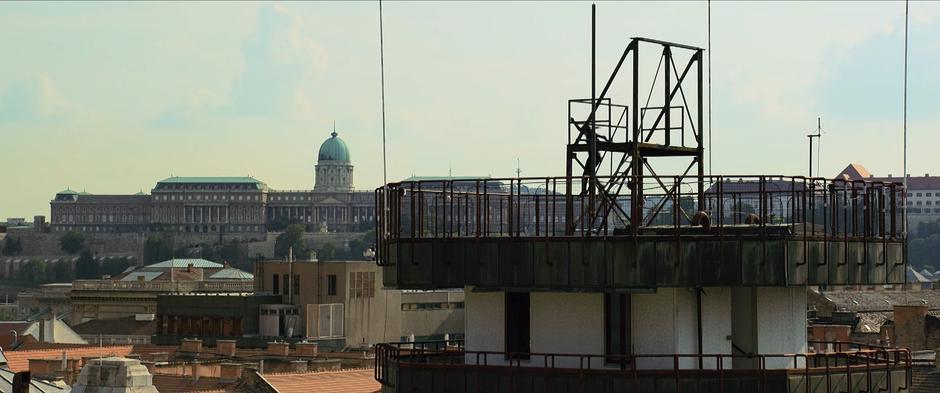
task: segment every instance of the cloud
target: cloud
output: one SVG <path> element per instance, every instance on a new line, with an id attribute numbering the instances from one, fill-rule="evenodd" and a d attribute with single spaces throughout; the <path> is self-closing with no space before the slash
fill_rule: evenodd
<path id="1" fill-rule="evenodd" d="M 0 92 L 0 123 L 11 123 L 45 121 L 60 121 L 76 113 L 76 106 L 60 93 L 51 77 L 44 73 L 38 73 L 14 81 L 5 89 Z"/>
<path id="2" fill-rule="evenodd" d="M 278 4 L 262 6 L 258 12 L 256 29 L 243 43 L 241 49 L 245 67 L 243 72 L 234 80 L 229 93 L 219 93 L 206 88 L 200 88 L 193 91 L 184 100 L 170 105 L 154 117 L 149 124 L 155 127 L 182 127 L 202 122 L 216 122 L 235 117 L 267 117 L 311 113 L 314 107 L 310 102 L 308 92 L 313 90 L 313 80 L 326 69 L 326 52 L 311 39 L 302 34 L 303 18 Z"/>
<path id="3" fill-rule="evenodd" d="M 309 112 L 312 108 L 304 93 L 306 89 L 310 89 L 313 77 L 326 69 L 327 53 L 311 39 L 301 33 L 303 18 L 278 5 L 266 5 L 259 10 L 256 30 L 241 47 L 246 69 L 234 83 L 229 96 L 228 111 L 241 115 L 270 115 L 296 111 Z"/>

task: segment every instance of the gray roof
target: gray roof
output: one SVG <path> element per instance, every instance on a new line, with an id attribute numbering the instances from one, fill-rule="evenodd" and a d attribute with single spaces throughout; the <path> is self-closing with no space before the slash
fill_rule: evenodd
<path id="1" fill-rule="evenodd" d="M 183 259 L 173 259 L 146 266 L 146 268 L 187 268 L 190 264 L 197 268 L 221 268 L 224 266 L 218 263 L 203 259 L 191 258 L 193 259 Z"/>
<path id="2" fill-rule="evenodd" d="M 251 177 L 179 177 L 177 176 L 164 179 L 157 183 L 170 184 L 191 184 L 212 183 L 235 184 L 264 184 L 264 183 Z"/>
<path id="3" fill-rule="evenodd" d="M 66 387 L 60 387 L 47 382 L 33 379 L 30 383 L 29 393 L 63 393 L 68 392 L 71 390 Z M 12 393 L 12 383 L 15 373 L 8 369 L 0 368 L 0 393 Z"/>
<path id="4" fill-rule="evenodd" d="M 254 275 L 234 268 L 227 267 L 209 276 L 209 279 L 217 279 L 240 280 L 253 280 Z"/>
<path id="5" fill-rule="evenodd" d="M 151 281 L 164 274 L 166 272 L 158 271 L 145 271 L 141 272 L 133 272 L 128 274 L 119 281 L 136 281 L 140 278 L 137 277 L 143 277 L 143 281 Z"/>

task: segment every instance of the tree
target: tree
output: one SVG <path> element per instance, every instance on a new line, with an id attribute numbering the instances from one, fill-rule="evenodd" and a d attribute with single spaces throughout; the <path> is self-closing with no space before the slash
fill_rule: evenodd
<path id="1" fill-rule="evenodd" d="M 52 269 L 53 280 L 57 282 L 70 282 L 74 280 L 74 275 L 69 261 L 58 261 L 53 264 Z"/>
<path id="2" fill-rule="evenodd" d="M 278 232 L 283 231 L 291 225 L 301 223 L 300 219 L 294 218 L 290 218 L 283 216 L 279 216 L 272 220 L 268 225 L 268 231 Z"/>
<path id="3" fill-rule="evenodd" d="M 2 254 L 6 256 L 10 256 L 17 255 L 22 251 L 21 239 L 15 238 L 8 235 L 4 241 L 4 245 L 2 249 Z"/>
<path id="4" fill-rule="evenodd" d="M 317 255 L 317 259 L 321 261 L 326 261 L 335 260 L 337 256 L 336 253 L 336 247 L 331 243 L 326 243 L 319 249 Z"/>
<path id="5" fill-rule="evenodd" d="M 144 264 L 151 264 L 171 259 L 173 254 L 171 247 L 159 236 L 149 236 L 145 242 L 143 255 L 144 259 Z"/>
<path id="6" fill-rule="evenodd" d="M 309 249 L 307 248 L 303 238 L 305 230 L 303 224 L 293 224 L 288 226 L 285 232 L 277 236 L 275 243 L 275 256 L 281 258 L 287 257 L 290 249 L 292 248 L 295 257 L 305 256 L 309 253 Z"/>
<path id="7" fill-rule="evenodd" d="M 74 231 L 70 231 L 63 235 L 60 239 L 60 246 L 61 250 L 71 255 L 75 254 L 84 249 L 84 243 L 85 239 L 83 234 L 79 232 Z"/>
<path id="8" fill-rule="evenodd" d="M 32 259 L 18 266 L 15 275 L 17 280 L 24 283 L 39 284 L 47 282 L 47 264 L 42 260 L 36 259 Z"/>
<path id="9" fill-rule="evenodd" d="M 84 250 L 77 261 L 75 268 L 75 276 L 79 279 L 95 279 L 100 278 L 101 274 L 99 265 L 90 251 Z"/>

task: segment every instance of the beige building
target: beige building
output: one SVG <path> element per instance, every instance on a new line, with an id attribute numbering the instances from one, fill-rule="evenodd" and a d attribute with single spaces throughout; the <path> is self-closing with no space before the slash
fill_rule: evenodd
<path id="1" fill-rule="evenodd" d="M 134 269 L 107 279 L 74 281 L 69 295 L 71 307 L 71 322 L 75 324 L 98 319 L 122 319 L 144 314 L 155 314 L 157 306 L 157 295 L 168 293 L 202 293 L 251 292 L 253 279 L 251 274 L 211 261 L 200 259 L 172 259 L 166 261 Z"/>
<path id="2" fill-rule="evenodd" d="M 463 291 L 414 291 L 386 290 L 382 288 L 382 269 L 371 261 L 302 261 L 290 263 L 282 261 L 264 261 L 255 264 L 255 292 L 280 295 L 283 304 L 296 306 L 298 324 L 294 330 L 297 336 L 313 339 L 344 338 L 348 347 L 366 347 L 378 342 L 399 341 L 414 337 L 420 339 L 439 339 L 445 336 L 455 337 L 463 335 Z"/>

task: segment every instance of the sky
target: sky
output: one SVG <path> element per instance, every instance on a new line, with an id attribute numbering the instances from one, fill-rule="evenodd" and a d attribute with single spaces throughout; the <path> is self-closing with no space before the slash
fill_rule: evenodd
<path id="1" fill-rule="evenodd" d="M 334 128 L 350 147 L 357 189 L 372 189 L 383 183 L 378 2 L 261 3 L 53 3 L 21 2 L 0 4 L 0 177 L 0 219 L 47 214 L 53 194 L 67 188 L 99 194 L 146 192 L 167 176 L 254 176 L 275 189 L 312 189 L 317 149 Z M 415 175 L 466 175 L 515 176 L 518 162 L 523 176 L 563 176 L 567 131 L 567 99 L 590 97 L 590 4 L 583 2 L 385 2 L 384 17 L 388 181 Z M 852 161 L 879 175 L 901 174 L 904 2 L 715 2 L 711 4 L 712 168 L 713 173 L 803 175 L 807 170 L 807 133 L 815 128 L 817 116 L 822 116 L 821 176 L 833 176 Z M 914 1 L 910 5 L 908 138 L 910 174 L 940 173 L 934 153 L 940 140 L 940 74 L 930 67 L 940 62 L 940 3 Z M 608 75 L 631 37 L 642 36 L 707 47 L 707 2 L 599 2 L 597 20 L 597 67 L 600 80 Z"/>

